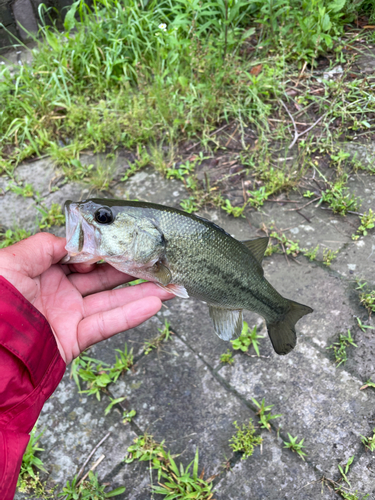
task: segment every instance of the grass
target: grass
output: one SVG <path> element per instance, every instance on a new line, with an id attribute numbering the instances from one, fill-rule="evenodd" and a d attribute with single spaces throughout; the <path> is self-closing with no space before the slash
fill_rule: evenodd
<path id="1" fill-rule="evenodd" d="M 8 246 L 18 242 L 30 236 L 30 232 L 20 228 L 15 228 L 12 230 L 13 229 L 4 230 L 0 230 L 0 248 L 5 248 Z"/>
<path id="2" fill-rule="evenodd" d="M 259 349 L 259 339 L 265 338 L 262 336 L 257 334 L 257 326 L 255 326 L 250 332 L 249 328 L 248 323 L 244 321 L 242 331 L 240 336 L 238 339 L 231 341 L 232 347 L 235 350 L 240 350 L 243 352 L 247 352 L 252 345 L 257 356 L 260 356 Z"/>
<path id="3" fill-rule="evenodd" d="M 237 428 L 237 432 L 230 440 L 230 446 L 234 452 L 241 452 L 243 460 L 249 457 L 253 454 L 254 447 L 261 445 L 262 441 L 263 441 L 261 437 L 255 435 L 255 429 L 251 419 L 250 419 L 248 424 L 243 424 L 242 428 L 238 425 L 236 421 L 232 424 Z"/>
<path id="4" fill-rule="evenodd" d="M 285 441 L 284 442 L 284 448 L 290 449 L 292 451 L 297 453 L 302 459 L 303 460 L 305 460 L 306 453 L 301 450 L 304 448 L 303 441 L 304 443 L 304 438 L 300 440 L 300 442 L 297 441 L 297 437 L 292 437 L 288 432 L 289 442 Z"/>
<path id="5" fill-rule="evenodd" d="M 189 465 L 185 467 L 181 464 L 177 465 L 175 460 L 176 456 L 165 450 L 164 443 L 157 443 L 150 434 L 146 434 L 139 436 L 134 439 L 134 444 L 128 448 L 128 456 L 124 459 L 125 463 L 131 463 L 136 460 L 150 462 L 150 469 L 157 471 L 157 476 L 158 486 L 154 485 L 151 486 L 152 492 L 162 496 L 167 500 L 180 499 L 213 500 L 212 483 L 214 476 L 204 480 L 204 469 L 198 476 L 199 464 L 199 454 L 197 449 L 194 459 Z"/>
<path id="6" fill-rule="evenodd" d="M 271 425 L 269 422 L 274 419 L 278 418 L 282 416 L 281 414 L 273 415 L 272 415 L 270 410 L 271 410 L 274 405 L 266 405 L 265 403 L 265 399 L 263 398 L 260 404 L 255 398 L 251 398 L 253 402 L 256 406 L 258 409 L 257 414 L 259 418 L 261 428 L 264 428 L 270 431 L 271 431 Z"/>
<path id="7" fill-rule="evenodd" d="M 325 349 L 332 349 L 334 354 L 335 360 L 337 367 L 343 364 L 347 361 L 347 354 L 346 350 L 348 346 L 357 347 L 352 338 L 350 330 L 349 329 L 346 337 L 344 334 L 339 333 L 339 341 L 332 344 Z"/>
<path id="8" fill-rule="evenodd" d="M 38 442 L 44 431 L 43 431 L 36 435 L 36 427 L 35 425 L 30 434 L 30 439 L 22 459 L 21 467 L 17 483 L 17 490 L 23 493 L 32 493 L 43 498 L 53 498 L 50 494 L 52 492 L 47 492 L 44 484 L 40 479 L 38 470 L 46 473 L 47 472 L 41 459 L 36 456 L 37 452 L 44 451 L 44 449 L 39 447 Z"/>
<path id="9" fill-rule="evenodd" d="M 133 355 L 132 348 L 129 352 L 126 343 L 123 350 L 115 349 L 118 354 L 115 355 L 115 363 L 111 366 L 99 360 L 90 357 L 83 353 L 71 363 L 71 378 L 73 378 L 80 392 L 90 395 L 95 395 L 99 401 L 101 398 L 101 393 L 106 390 L 107 386 L 112 383 L 117 381 L 119 377 L 133 366 Z M 87 390 L 81 390 L 80 379 L 87 383 Z M 109 412 L 114 403 L 113 402 L 108 406 L 106 411 Z"/>
<path id="10" fill-rule="evenodd" d="M 365 446 L 366 450 L 370 450 L 368 451 L 373 452 L 375 451 L 375 427 L 373 430 L 373 435 L 369 437 L 366 437 L 361 435 L 361 441 L 364 446 Z"/>
<path id="11" fill-rule="evenodd" d="M 56 203 L 52 203 L 51 207 L 52 208 L 48 209 L 42 206 L 38 206 L 37 209 L 41 214 L 41 218 L 38 224 L 40 229 L 48 229 L 54 226 L 60 226 L 65 224 L 65 216 L 62 212 L 62 206 Z"/>
<path id="12" fill-rule="evenodd" d="M 229 348 L 226 353 L 223 353 L 220 357 L 220 362 L 224 364 L 228 364 L 230 365 L 234 363 L 234 360 L 232 351 Z"/>
<path id="13" fill-rule="evenodd" d="M 160 335 L 152 339 L 148 340 L 145 341 L 145 347 L 144 351 L 145 355 L 147 355 L 153 351 L 155 349 L 159 351 L 163 343 L 168 341 L 173 333 L 173 332 L 170 331 L 170 326 L 169 322 L 166 320 L 163 328 L 158 328 Z"/>
<path id="14" fill-rule="evenodd" d="M 368 389 L 366 388 L 370 387 L 375 389 L 375 382 L 372 382 L 371 379 L 368 379 L 365 383 L 360 389 L 361 390 Z"/>
<path id="15" fill-rule="evenodd" d="M 360 296 L 360 301 L 362 305 L 366 308 L 369 314 L 370 317 L 373 312 L 375 312 L 375 291 L 373 290 L 368 292 L 363 292 Z"/>
<path id="16" fill-rule="evenodd" d="M 64 500 L 102 500 L 120 495 L 125 492 L 126 488 L 122 487 L 117 488 L 108 493 L 104 491 L 108 485 L 106 484 L 100 485 L 97 475 L 93 472 L 89 471 L 87 479 L 81 482 L 76 475 L 71 482 L 68 481 L 58 496 L 60 497 L 64 497 Z"/>
<path id="17" fill-rule="evenodd" d="M 368 213 L 364 213 L 363 216 L 360 216 L 360 225 L 357 230 L 357 234 L 351 236 L 353 240 L 358 240 L 361 236 L 365 236 L 368 234 L 369 230 L 373 229 L 375 225 L 375 213 L 369 208 Z"/>
<path id="18" fill-rule="evenodd" d="M 152 165 L 168 177 L 179 178 L 191 192 L 181 206 L 189 212 L 195 211 L 204 203 L 213 203 L 235 216 L 243 215 L 245 207 L 260 208 L 268 198 L 281 190 L 294 188 L 306 169 L 305 159 L 318 150 L 328 150 L 344 130 L 368 130 L 374 100 L 358 78 L 319 82 L 321 92 L 310 94 L 311 79 L 305 84 L 306 62 L 314 68 L 320 55 L 329 53 L 333 64 L 343 63 L 342 47 L 352 42 L 345 34 L 345 28 L 358 14 L 359 5 L 354 6 L 349 0 L 337 2 L 318 0 L 302 3 L 296 0 L 274 0 L 247 2 L 243 0 L 215 0 L 207 4 L 187 0 L 139 3 L 134 0 L 95 2 L 89 8 L 83 0 L 75 3 L 67 13 L 62 31 L 50 26 L 41 26 L 41 39 L 33 53 L 33 64 L 19 67 L 14 77 L 5 65 L 0 71 L 0 95 L 3 105 L 0 115 L 0 170 L 12 175 L 15 166 L 26 158 L 49 153 L 63 171 L 67 180 L 90 181 L 99 189 L 108 189 L 112 173 L 106 166 L 83 165 L 79 155 L 85 150 L 115 152 L 120 148 L 130 148 L 137 151 L 137 158 L 122 178 L 122 183 L 146 164 Z M 196 181 L 195 168 L 209 150 L 224 149 L 213 132 L 231 121 L 239 132 L 240 160 L 246 170 L 262 185 L 246 191 L 246 199 L 241 206 L 233 206 L 228 198 L 220 198 L 210 185 Z M 293 79 L 302 82 L 295 101 L 298 108 L 315 106 L 315 113 L 325 116 L 320 125 L 327 133 L 326 137 L 304 136 L 299 142 L 298 156 L 291 166 L 275 167 L 269 139 L 288 142 L 289 128 L 281 101 L 290 107 L 293 103 L 287 91 Z M 321 199 L 340 214 L 355 208 L 356 201 L 344 185 L 339 188 L 334 184 L 322 190 Z M 197 140 L 202 150 L 194 159 L 180 158 L 176 162 L 176 144 Z M 342 174 L 349 155 L 339 150 L 331 153 L 332 167 Z M 245 131 L 250 125 L 258 136 L 256 146 L 246 142 Z M 168 163 L 156 153 L 170 149 Z M 280 117 L 275 126 L 267 120 L 272 116 Z M 329 126 L 333 120 L 337 122 L 336 129 Z"/>

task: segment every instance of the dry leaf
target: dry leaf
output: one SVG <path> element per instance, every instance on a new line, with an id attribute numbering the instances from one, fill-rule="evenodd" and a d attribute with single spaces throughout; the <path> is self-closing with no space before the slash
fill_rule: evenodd
<path id="1" fill-rule="evenodd" d="M 250 70 L 250 74 L 255 75 L 253 76 L 258 76 L 262 70 L 262 64 L 260 64 L 255 66 Z"/>

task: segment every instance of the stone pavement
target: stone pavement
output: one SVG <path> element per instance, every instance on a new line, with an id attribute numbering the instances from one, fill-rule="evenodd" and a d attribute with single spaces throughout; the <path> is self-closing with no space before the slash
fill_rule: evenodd
<path id="1" fill-rule="evenodd" d="M 314 313 L 303 318 L 297 325 L 298 345 L 288 356 L 275 355 L 267 335 L 260 343 L 260 358 L 234 351 L 235 362 L 232 366 L 220 364 L 220 357 L 231 345 L 219 339 L 214 333 L 206 305 L 196 300 L 175 299 L 166 304 L 158 315 L 139 327 L 92 347 L 89 356 L 110 363 L 115 362 L 115 348 L 133 347 L 136 361 L 135 367 L 108 388 L 114 398 L 126 397 L 125 408 L 137 410 L 132 424 L 123 425 L 119 406 L 105 417 L 104 410 L 110 402 L 109 395 L 103 394 L 101 400 L 79 393 L 67 370 L 63 380 L 44 408 L 37 429 L 46 429 L 40 442 L 44 450 L 39 455 L 48 471 L 48 484 L 62 486 L 76 474 L 94 447 L 110 432 L 109 436 L 97 450 L 87 467 L 104 455 L 96 470 L 101 481 L 110 483 L 111 487 L 126 486 L 126 491 L 118 499 L 151 500 L 150 483 L 156 484 L 157 478 L 151 475 L 148 462 L 125 464 L 123 460 L 136 435 L 147 431 L 160 441 L 186 465 L 194 458 L 195 450 L 199 447 L 200 469 L 205 468 L 205 478 L 216 473 L 214 498 L 218 500 L 301 500 L 334 499 L 340 497 L 322 479 L 341 480 L 338 465 L 344 466 L 350 457 L 355 456 L 348 477 L 353 491 L 375 498 L 375 458 L 362 444 L 360 435 L 371 436 L 375 423 L 375 389 L 359 390 L 370 377 L 375 381 L 375 335 L 371 329 L 359 330 L 356 316 L 369 326 L 367 311 L 360 305 L 355 279 L 360 278 L 375 286 L 375 231 L 355 242 L 350 238 L 358 226 L 358 217 L 351 215 L 342 217 L 312 203 L 303 211 L 311 223 L 290 208 L 295 205 L 287 203 L 266 203 L 261 212 L 248 212 L 245 218 L 235 219 L 215 210 L 200 212 L 240 240 L 261 236 L 260 225 L 273 222 L 291 238 L 299 240 L 302 247 L 320 246 L 340 251 L 330 267 L 298 256 L 298 264 L 277 253 L 264 260 L 265 275 L 281 294 L 313 307 Z M 135 198 L 178 207 L 181 199 L 188 197 L 183 184 L 175 180 L 166 180 L 147 167 L 122 184 L 119 180 L 128 166 L 126 158 L 120 156 L 116 163 L 115 180 L 106 196 Z M 87 184 L 67 183 L 54 192 L 49 191 L 58 178 L 49 158 L 18 166 L 15 174 L 21 184 L 30 183 L 39 191 L 45 205 L 86 198 L 92 194 Z M 232 452 L 228 442 L 236 431 L 232 422 L 247 423 L 250 418 L 257 424 L 256 407 L 251 398 L 274 405 L 271 413 L 283 415 L 272 421 L 272 431 L 260 430 L 264 442 L 247 461 Z M 22 198 L 9 189 L 10 180 L 0 176 L 0 221 L 7 227 L 21 226 L 35 231 L 38 212 L 33 198 Z M 352 174 L 348 185 L 362 200 L 362 210 L 375 209 L 375 178 L 362 174 Z M 339 333 L 347 333 L 349 328 L 357 346 L 348 348 L 348 361 L 338 368 L 329 346 L 338 340 Z M 146 356 L 143 342 L 156 336 L 165 319 L 171 324 L 172 339 Z M 289 433 L 305 440 L 306 461 L 283 447 Z M 266 336 L 263 319 L 248 311 L 244 318 Z M 56 234 L 64 235 L 64 227 L 50 229 Z M 295 193 L 289 199 L 302 201 Z M 17 494 L 17 500 L 30 497 Z"/>

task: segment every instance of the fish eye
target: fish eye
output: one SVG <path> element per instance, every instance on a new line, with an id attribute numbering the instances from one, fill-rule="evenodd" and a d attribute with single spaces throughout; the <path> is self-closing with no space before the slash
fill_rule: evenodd
<path id="1" fill-rule="evenodd" d="M 114 219 L 112 212 L 110 209 L 106 207 L 101 207 L 103 208 L 99 208 L 95 213 L 95 217 L 94 215 L 96 221 L 101 224 L 107 224 L 111 223 Z"/>

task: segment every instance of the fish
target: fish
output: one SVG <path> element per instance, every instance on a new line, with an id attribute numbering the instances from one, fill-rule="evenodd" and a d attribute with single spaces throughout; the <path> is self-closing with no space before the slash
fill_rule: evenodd
<path id="1" fill-rule="evenodd" d="M 67 254 L 60 263 L 65 264 L 107 262 L 115 268 L 132 276 L 153 282 L 175 295 L 184 298 L 194 297 L 207 303 L 215 332 L 221 339 L 228 341 L 241 335 L 243 325 L 242 310 L 254 311 L 265 319 L 269 336 L 275 352 L 280 355 L 288 354 L 295 347 L 297 340 L 295 325 L 300 318 L 314 311 L 310 307 L 288 299 L 279 294 L 264 276 L 262 261 L 270 238 L 264 237 L 240 242 L 218 225 L 200 216 L 167 206 L 144 202 L 94 198 L 76 202 L 69 200 L 65 202 Z"/>

